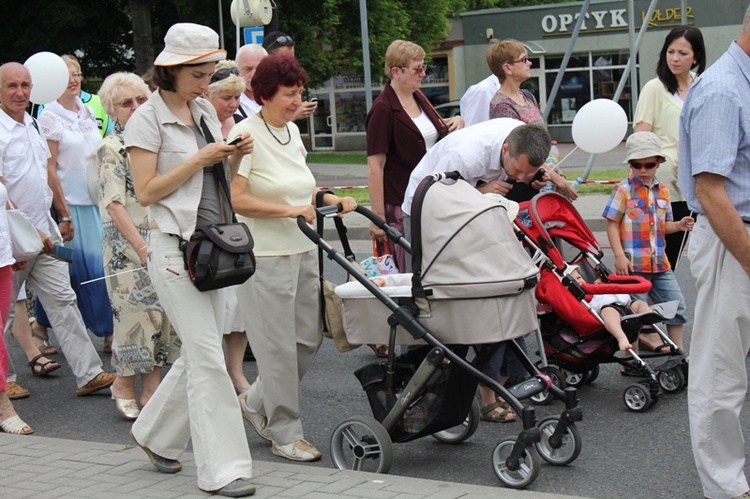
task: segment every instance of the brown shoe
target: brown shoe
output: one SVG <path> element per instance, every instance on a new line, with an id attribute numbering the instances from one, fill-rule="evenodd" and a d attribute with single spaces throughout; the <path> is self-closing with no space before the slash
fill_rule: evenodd
<path id="1" fill-rule="evenodd" d="M 116 378 L 116 374 L 112 373 L 100 372 L 97 376 L 90 381 L 83 387 L 76 390 L 76 396 L 85 396 L 100 390 L 111 386 Z"/>
<path id="2" fill-rule="evenodd" d="M 7 382 L 6 388 L 6 392 L 9 399 L 14 400 L 27 398 L 30 396 L 30 392 L 14 382 Z"/>

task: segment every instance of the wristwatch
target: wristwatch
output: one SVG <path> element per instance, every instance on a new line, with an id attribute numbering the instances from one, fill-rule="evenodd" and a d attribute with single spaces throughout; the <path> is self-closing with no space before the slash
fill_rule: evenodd
<path id="1" fill-rule="evenodd" d="M 72 224 L 72 218 L 69 216 L 62 216 L 64 217 L 59 217 L 59 221 L 58 224 L 60 223 L 67 222 L 71 222 Z"/>

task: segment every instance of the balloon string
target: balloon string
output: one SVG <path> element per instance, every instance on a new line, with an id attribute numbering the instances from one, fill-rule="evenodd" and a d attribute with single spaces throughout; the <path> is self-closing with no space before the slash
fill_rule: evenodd
<path id="1" fill-rule="evenodd" d="M 553 171 L 559 166 L 575 152 L 580 148 L 576 146 L 562 159 L 552 168 L 547 171 Z"/>

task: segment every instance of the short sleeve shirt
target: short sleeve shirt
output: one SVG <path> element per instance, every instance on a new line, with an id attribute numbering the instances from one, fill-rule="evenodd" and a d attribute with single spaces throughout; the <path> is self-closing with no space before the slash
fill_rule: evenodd
<path id="1" fill-rule="evenodd" d="M 605 219 L 619 223 L 620 238 L 624 251 L 632 254 L 634 271 L 644 273 L 658 273 L 667 271 L 671 268 L 665 252 L 666 222 L 673 220 L 668 187 L 664 184 L 656 183 L 650 188 L 632 176 L 616 185 L 602 215 Z"/>

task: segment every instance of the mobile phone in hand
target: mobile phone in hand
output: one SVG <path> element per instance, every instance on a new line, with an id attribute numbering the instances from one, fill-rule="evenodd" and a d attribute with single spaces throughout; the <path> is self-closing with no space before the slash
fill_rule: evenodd
<path id="1" fill-rule="evenodd" d="M 243 137 L 241 136 L 237 136 L 236 138 L 226 144 L 232 146 L 236 145 L 243 140 Z"/>
<path id="2" fill-rule="evenodd" d="M 311 97 L 308 102 L 313 103 L 318 102 L 318 97 Z"/>
<path id="3" fill-rule="evenodd" d="M 54 244 L 54 251 L 51 256 L 55 258 L 68 263 L 72 263 L 73 259 L 73 255 L 74 249 L 70 248 L 60 245 Z"/>

